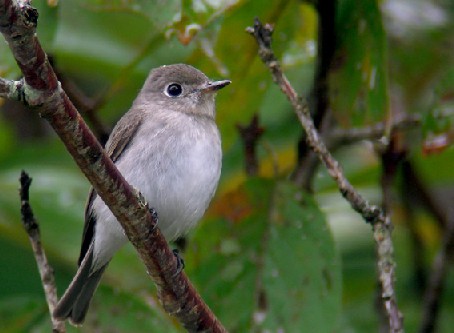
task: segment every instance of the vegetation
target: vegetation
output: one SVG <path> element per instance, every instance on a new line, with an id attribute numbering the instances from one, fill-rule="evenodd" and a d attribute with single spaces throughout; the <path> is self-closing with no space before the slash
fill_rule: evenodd
<path id="1" fill-rule="evenodd" d="M 307 97 L 315 125 L 354 187 L 369 201 L 388 212 L 394 227 L 392 236 L 396 269 L 394 289 L 406 332 L 422 331 L 423 320 L 433 321 L 437 326 L 424 332 L 450 332 L 454 323 L 454 280 L 451 266 L 454 234 L 452 203 L 454 192 L 453 108 L 454 104 L 454 8 L 449 0 L 355 1 L 351 0 L 307 1 L 286 0 L 160 1 L 80 0 L 60 1 L 33 1 L 39 13 L 38 37 L 52 61 L 63 87 L 100 140 L 104 142 L 110 129 L 129 107 L 152 67 L 181 62 L 195 66 L 214 79 L 230 78 L 233 83 L 217 96 L 217 121 L 221 130 L 224 156 L 222 178 L 217 194 L 201 224 L 186 237 L 184 255 L 187 275 L 226 328 L 232 332 L 277 331 L 294 332 L 370 332 L 388 328 L 378 301 L 377 256 L 372 226 L 350 207 L 322 164 L 310 152 L 299 120 L 257 53 L 257 43 L 244 29 L 253 25 L 255 17 L 274 26 L 272 47 L 285 73 L 298 93 Z M 20 222 L 19 178 L 22 168 L 33 177 L 30 199 L 41 229 L 43 245 L 54 268 L 60 296 L 75 272 L 83 225 L 84 204 L 90 185 L 38 111 L 9 100 L 1 100 L 0 139 L 0 332 L 47 332 L 52 327 L 30 245 Z M 184 329 L 160 307 L 155 289 L 133 247 L 129 245 L 115 256 L 98 290 L 83 328 L 68 327 L 68 332 L 180 332 Z M 18 79 L 21 75 L 6 43 L 0 44 L 0 78 Z M 427 312 L 428 304 L 438 304 L 438 313 Z"/>

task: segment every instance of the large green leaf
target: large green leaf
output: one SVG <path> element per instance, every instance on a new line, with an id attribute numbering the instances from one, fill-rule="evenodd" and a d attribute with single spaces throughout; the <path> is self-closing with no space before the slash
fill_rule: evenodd
<path id="1" fill-rule="evenodd" d="M 343 0 L 338 2 L 338 12 L 336 28 L 338 43 L 337 59 L 333 65 L 333 70 L 330 79 L 330 93 L 335 117 L 343 126 L 354 125 L 359 126 L 374 121 L 386 119 L 388 111 L 388 90 L 386 34 L 383 27 L 381 14 L 378 1 L 374 0 L 355 1 L 351 0 Z"/>
<path id="2" fill-rule="evenodd" d="M 193 238 L 194 245 L 187 256 L 189 274 L 194 280 L 209 304 L 219 316 L 224 324 L 232 331 L 242 332 L 257 331 L 299 331 L 303 329 L 313 332 L 331 332 L 337 327 L 340 310 L 341 284 L 339 259 L 326 221 L 312 197 L 303 193 L 288 182 L 259 179 L 251 179 L 236 191 L 219 201 L 212 211 L 224 217 L 208 220 Z"/>

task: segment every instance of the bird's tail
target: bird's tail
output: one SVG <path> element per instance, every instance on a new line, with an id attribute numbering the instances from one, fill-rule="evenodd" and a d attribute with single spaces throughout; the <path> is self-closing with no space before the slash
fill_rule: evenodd
<path id="1" fill-rule="evenodd" d="M 69 319 L 70 323 L 77 326 L 82 324 L 85 318 L 91 300 L 107 264 L 103 266 L 94 272 L 91 272 L 91 269 L 93 261 L 93 242 L 88 250 L 86 255 L 81 263 L 77 272 L 70 285 L 67 289 L 54 310 L 53 313 L 54 318 L 62 320 Z"/>

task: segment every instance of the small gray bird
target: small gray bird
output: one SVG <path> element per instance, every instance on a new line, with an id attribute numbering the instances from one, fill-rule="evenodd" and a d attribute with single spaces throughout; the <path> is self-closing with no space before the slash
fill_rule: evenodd
<path id="1" fill-rule="evenodd" d="M 158 67 L 151 71 L 143 87 L 131 108 L 119 121 L 113 130 L 106 145 L 106 151 L 126 180 L 141 192 L 147 201 L 158 213 L 160 229 L 168 241 L 173 240 L 187 232 L 202 217 L 214 194 L 220 177 L 222 153 L 219 131 L 215 123 L 215 92 L 229 84 L 230 80 L 210 81 L 205 74 L 191 66 L 183 64 Z M 123 229 L 101 198 L 91 188 L 85 212 L 85 223 L 78 271 L 70 285 L 60 300 L 54 311 L 54 318 L 69 319 L 72 324 L 81 325 L 85 317 L 92 297 L 98 285 L 103 272 L 116 251 L 128 241 Z"/>

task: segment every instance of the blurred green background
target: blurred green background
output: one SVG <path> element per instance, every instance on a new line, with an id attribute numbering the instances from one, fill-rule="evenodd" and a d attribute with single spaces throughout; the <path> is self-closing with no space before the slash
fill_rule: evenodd
<path id="1" fill-rule="evenodd" d="M 221 182 L 215 198 L 200 227 L 189 233 L 184 255 L 187 274 L 226 327 L 233 332 L 369 332 L 379 330 L 379 316 L 375 304 L 377 288 L 376 261 L 372 231 L 343 199 L 322 166 L 316 170 L 311 180 L 315 194 L 307 194 L 288 180 L 296 165 L 301 128 L 287 101 L 272 81 L 268 71 L 257 56 L 256 42 L 244 30 L 256 17 L 275 26 L 273 47 L 294 87 L 303 95 L 311 94 L 317 64 L 318 14 L 311 2 L 278 0 L 116 1 L 75 0 L 71 1 L 32 1 L 39 11 L 38 37 L 52 60 L 64 86 L 101 140 L 131 104 L 151 68 L 165 64 L 183 62 L 195 66 L 214 79 L 231 78 L 232 84 L 217 96 L 217 119 L 223 140 L 224 159 Z M 391 135 L 389 129 L 373 140 L 356 140 L 336 145 L 334 152 L 354 186 L 372 203 L 382 204 L 381 181 L 382 163 L 379 152 L 390 139 L 414 169 L 418 185 L 405 168 L 399 168 L 391 187 L 398 302 L 407 332 L 417 332 L 421 322 L 424 287 L 445 230 L 416 188 L 421 185 L 447 221 L 454 216 L 454 151 L 451 145 L 454 135 L 451 123 L 454 103 L 454 6 L 450 0 L 420 0 L 372 1 L 337 0 L 325 2 L 335 3 L 335 53 L 328 72 L 332 133 L 382 123 L 388 125 L 406 115 L 417 117 L 418 121 Z M 13 102 L 0 101 L 0 332 L 48 332 L 51 326 L 35 262 L 20 222 L 18 188 L 22 168 L 32 176 L 31 203 L 41 228 L 44 247 L 55 270 L 60 295 L 75 273 L 83 225 L 83 211 L 89 185 L 49 126 L 33 111 Z M 115 256 L 98 290 L 85 325 L 69 332 L 182 332 L 182 328 L 160 308 L 153 285 L 130 245 Z M 244 171 L 243 147 L 236 125 L 247 124 L 256 113 L 265 131 L 258 144 L 259 177 L 248 177 Z M 454 283 L 452 267 L 448 266 L 437 332 L 451 332 L 454 321 Z M 20 75 L 6 43 L 0 43 L 0 76 L 16 80 Z"/>

